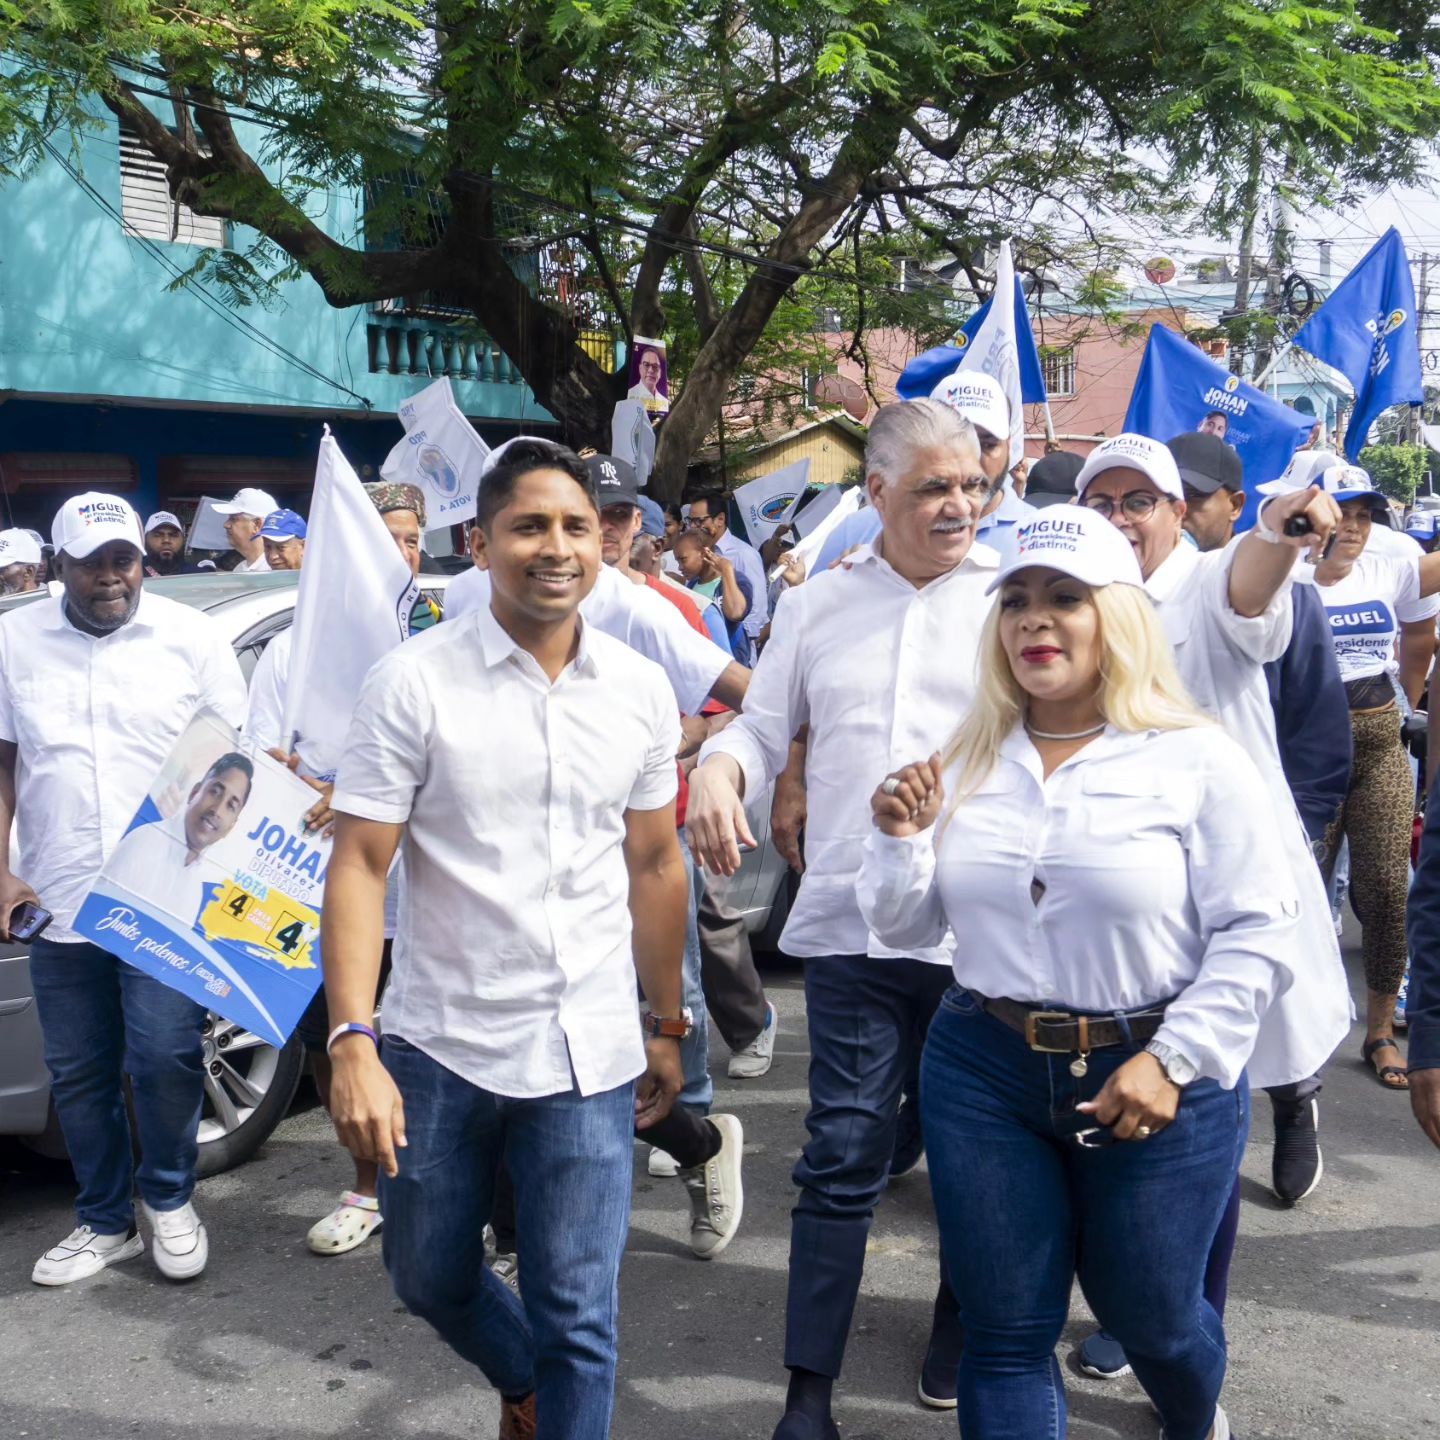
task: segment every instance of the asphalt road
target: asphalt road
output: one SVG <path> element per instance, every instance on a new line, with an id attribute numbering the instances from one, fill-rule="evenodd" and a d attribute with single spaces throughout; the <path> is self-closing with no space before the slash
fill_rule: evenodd
<path id="1" fill-rule="evenodd" d="M 199 1282 L 179 1288 L 160 1280 L 147 1256 L 65 1290 L 40 1290 L 27 1278 L 35 1257 L 71 1227 L 70 1186 L 54 1173 L 0 1173 L 0 1435 L 6 1440 L 201 1440 L 282 1440 L 343 1435 L 357 1440 L 493 1438 L 499 1409 L 493 1393 L 393 1299 L 374 1244 L 344 1257 L 320 1259 L 304 1249 L 304 1231 L 347 1183 L 348 1166 L 312 1098 L 285 1122 L 253 1163 L 202 1184 L 197 1202 L 212 1234 L 211 1268 Z M 1242 1440 L 1424 1436 L 1440 1433 L 1440 1156 L 1423 1141 L 1402 1096 L 1385 1094 L 1359 1065 L 1357 1035 L 1327 1070 L 1322 1126 L 1327 1172 L 1320 1190 L 1298 1210 L 1284 1211 L 1268 1196 L 1269 1116 L 1262 1096 L 1244 1172 L 1244 1208 L 1229 1311 L 1232 1364 L 1225 1403 Z M 781 1024 L 774 1069 L 760 1082 L 718 1081 L 717 1107 L 738 1113 L 747 1129 L 744 1227 L 723 1258 L 708 1265 L 693 1260 L 685 1243 L 687 1211 L 679 1181 L 649 1179 L 637 1146 L 634 1216 L 623 1276 L 620 1377 L 614 1435 L 620 1440 L 768 1440 L 783 1398 L 782 1343 L 791 1166 L 803 1136 L 806 1048 L 799 971 L 768 971 Z M 894 1185 L 878 1216 L 837 1411 L 845 1440 L 923 1440 L 955 1435 L 955 1418 L 922 1411 L 912 1398 L 934 1290 L 933 1231 L 924 1166 Z M 1070 1370 L 1072 1437 L 1155 1437 L 1157 1425 L 1136 1383 L 1083 1380 Z M 1064 1352 L 1089 1328 L 1077 1298 Z"/>

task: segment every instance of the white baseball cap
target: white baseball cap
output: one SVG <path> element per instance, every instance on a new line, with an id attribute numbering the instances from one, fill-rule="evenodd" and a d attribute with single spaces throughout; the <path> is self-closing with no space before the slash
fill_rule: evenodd
<path id="1" fill-rule="evenodd" d="M 52 541 L 55 549 L 78 559 L 84 559 L 106 543 L 121 540 L 144 552 L 144 538 L 138 515 L 128 503 L 118 497 L 98 492 L 86 492 L 65 502 L 57 514 L 52 527 Z"/>
<path id="2" fill-rule="evenodd" d="M 248 487 L 240 490 L 229 504 L 214 504 L 213 509 L 221 515 L 250 515 L 262 521 L 271 513 L 280 507 L 271 495 L 261 489 Z"/>
<path id="3" fill-rule="evenodd" d="M 1059 506 L 1042 510 L 1035 519 L 1015 528 L 1016 548 L 1012 559 L 1005 564 L 985 592 L 991 593 L 1018 571 L 1032 566 L 1058 570 L 1094 588 L 1118 582 L 1144 588 L 1143 576 L 1131 543 L 1125 539 L 1118 527 L 1097 512 L 1080 506 Z"/>
<path id="4" fill-rule="evenodd" d="M 1177 464 L 1168 446 L 1147 436 L 1126 432 L 1104 441 L 1088 456 L 1076 479 L 1076 495 L 1083 495 L 1090 481 L 1108 470 L 1119 468 L 1134 469 L 1145 475 L 1159 490 L 1177 500 L 1183 500 L 1184 492 Z"/>
<path id="5" fill-rule="evenodd" d="M 522 443 L 537 443 L 553 447 L 559 446 L 559 442 L 552 438 L 521 434 L 511 438 L 489 452 L 483 459 L 479 473 L 481 480 L 499 464 L 511 448 Z"/>
<path id="6" fill-rule="evenodd" d="M 0 569 L 19 564 L 37 565 L 42 561 L 41 545 L 29 531 L 21 529 L 7 529 L 0 532 Z"/>
<path id="7" fill-rule="evenodd" d="M 1283 473 L 1276 479 L 1258 485 L 1256 489 L 1259 494 L 1270 496 L 1289 493 L 1321 483 L 1321 478 L 1329 469 L 1345 465 L 1342 457 L 1332 451 L 1304 450 L 1295 452 Z"/>
<path id="8" fill-rule="evenodd" d="M 931 398 L 950 406 L 971 421 L 974 426 L 984 429 L 994 436 L 1009 439 L 1011 428 L 1009 401 L 1000 383 L 986 372 L 975 370 L 959 370 L 940 381 L 931 392 Z"/>
<path id="9" fill-rule="evenodd" d="M 179 519 L 174 513 L 166 511 L 159 511 L 151 515 L 144 524 L 144 532 L 147 536 L 153 531 L 163 525 L 169 525 L 183 532 L 184 528 Z"/>

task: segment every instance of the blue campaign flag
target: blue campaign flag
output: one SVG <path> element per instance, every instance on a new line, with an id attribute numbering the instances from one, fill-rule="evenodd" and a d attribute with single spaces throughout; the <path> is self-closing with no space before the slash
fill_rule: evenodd
<path id="1" fill-rule="evenodd" d="M 1284 471 L 1294 453 L 1308 438 L 1316 419 L 1286 406 L 1217 364 L 1184 337 L 1157 323 L 1151 329 L 1122 428 L 1166 442 L 1183 432 L 1207 428 L 1234 447 L 1242 459 L 1246 488 L 1253 499 L 1257 485 L 1277 478 Z"/>
<path id="2" fill-rule="evenodd" d="M 1356 391 L 1355 407 L 1346 431 L 1345 452 L 1353 462 L 1366 444 L 1371 426 L 1383 411 L 1397 404 L 1420 404 L 1423 400 L 1418 324 L 1412 278 L 1402 239 L 1391 226 L 1295 335 L 1293 344 L 1344 374 Z"/>
<path id="3" fill-rule="evenodd" d="M 985 320 L 992 302 L 987 300 L 963 325 L 956 343 L 934 347 L 909 362 L 896 383 L 897 393 L 902 400 L 911 400 L 930 395 L 941 381 L 955 372 L 964 356 L 966 347 Z M 1046 404 L 1048 400 L 1039 354 L 1035 342 L 1021 280 L 1017 276 L 1014 283 L 1016 324 L 1015 328 L 1023 403 Z"/>

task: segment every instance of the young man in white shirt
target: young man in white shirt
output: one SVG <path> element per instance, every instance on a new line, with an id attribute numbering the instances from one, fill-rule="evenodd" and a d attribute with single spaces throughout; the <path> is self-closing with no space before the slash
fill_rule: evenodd
<path id="1" fill-rule="evenodd" d="M 409 640 L 373 668 L 358 704 L 332 801 L 338 820 L 322 930 L 333 1064 L 331 1115 L 347 1148 L 380 1164 L 385 1262 L 399 1295 L 502 1393 L 501 1437 L 605 1440 L 613 1404 L 618 1272 L 628 1222 L 632 1133 L 666 1116 L 682 1084 L 678 1042 L 689 1027 L 680 1005 L 686 888 L 674 817 L 679 726 L 670 689 L 658 668 L 581 621 L 577 613 L 601 566 L 596 495 L 582 461 L 554 445 L 517 445 L 481 482 L 478 559 L 493 579 L 489 606 Z M 484 1265 L 483 1235 L 503 1154 L 518 1190 L 523 1302 Z M 407 880 L 387 1001 L 383 1065 L 369 1028 L 381 947 L 386 873 L 403 837 Z M 652 1010 L 642 1031 L 635 1012 L 636 973 Z"/>
<path id="2" fill-rule="evenodd" d="M 224 526 L 229 543 L 242 557 L 233 573 L 261 573 L 270 570 L 260 532 L 266 518 L 279 507 L 273 497 L 261 489 L 249 487 L 240 489 L 230 503 L 214 505 L 215 512 L 225 517 Z"/>
<path id="3" fill-rule="evenodd" d="M 857 1299 L 873 1212 L 891 1173 L 901 1092 L 937 1004 L 949 983 L 949 947 L 901 955 L 874 940 L 860 913 L 855 887 L 871 819 L 865 789 L 911 754 L 930 754 L 945 743 L 971 702 L 978 642 L 999 557 L 973 537 L 998 482 L 986 475 L 972 423 L 941 402 L 929 399 L 884 407 L 869 430 L 866 485 L 884 527 L 876 543 L 783 596 L 740 717 L 706 744 L 691 783 L 687 826 L 697 858 L 718 873 L 734 874 L 741 844 L 751 845 L 741 797 L 764 789 L 785 767 L 792 738 L 808 723 L 806 868 L 780 944 L 788 954 L 803 958 L 811 1051 L 809 1139 L 793 1175 L 800 1191 L 792 1218 L 785 1366 L 792 1372 L 786 1406 L 774 1440 L 837 1440 L 830 1405 Z M 920 1386 L 920 1399 L 939 1408 L 954 1408 L 960 1341 L 960 1319 L 943 1276 Z"/>
<path id="4" fill-rule="evenodd" d="M 31 948 L 30 967 L 54 1101 L 78 1183 L 77 1228 L 38 1261 L 31 1277 L 41 1285 L 62 1285 L 142 1253 L 132 1202 L 136 1186 L 153 1233 L 155 1261 L 167 1279 L 198 1276 L 209 1254 L 206 1235 L 192 1204 L 203 1089 L 202 1007 L 75 933 L 72 924 L 97 872 L 117 845 L 181 732 L 200 709 L 212 709 L 237 726 L 245 711 L 244 682 L 232 649 L 212 618 L 142 589 L 144 542 L 138 515 L 117 497 L 90 492 L 65 502 L 52 531 L 65 594 L 20 609 L 0 625 L 0 939 L 6 939 L 16 905 L 27 901 L 50 910 L 55 919 Z M 141 1162 L 135 1168 L 122 1084 L 131 1076 Z M 11 820 L 18 820 L 24 878 L 7 869 Z"/>

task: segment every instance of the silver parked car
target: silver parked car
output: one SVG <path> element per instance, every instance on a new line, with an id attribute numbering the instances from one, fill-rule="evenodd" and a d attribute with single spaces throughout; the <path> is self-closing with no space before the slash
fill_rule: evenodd
<path id="1" fill-rule="evenodd" d="M 212 1012 L 205 1021 L 205 1100 L 200 1129 L 199 1175 L 217 1174 L 251 1157 L 288 1111 L 305 1067 L 304 1051 L 296 1037 L 280 1050 Z M 27 951 L 21 946 L 0 946 L 0 1136 L 15 1136 L 40 1153 L 62 1158 L 64 1147 L 50 1100 L 39 1025 L 30 985 Z M 171 599 L 208 612 L 226 629 L 247 681 L 266 644 L 291 624 L 299 577 L 294 572 L 266 574 L 210 574 L 146 580 L 146 586 Z M 788 868 L 769 842 L 768 795 L 751 807 L 751 822 L 760 844 L 726 886 L 730 904 L 742 911 L 758 948 L 773 948 L 792 896 Z M 7 612 L 45 597 L 43 592 L 0 598 L 0 624 Z M 421 575 L 421 588 L 439 602 L 449 579 L 445 575 Z"/>

